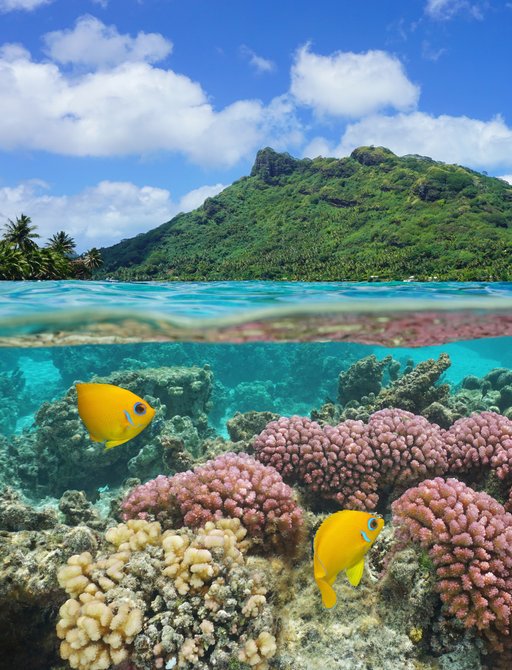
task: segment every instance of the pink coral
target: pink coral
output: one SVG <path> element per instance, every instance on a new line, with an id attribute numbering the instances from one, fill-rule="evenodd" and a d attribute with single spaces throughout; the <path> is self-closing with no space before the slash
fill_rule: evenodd
<path id="1" fill-rule="evenodd" d="M 476 627 L 486 639 L 491 649 L 498 652 L 512 648 L 512 515 L 488 494 L 475 491 L 456 479 L 445 480 L 439 477 L 432 480 L 427 480 L 403 494 L 392 506 L 395 524 L 399 526 L 398 535 L 399 539 L 416 541 L 427 551 L 434 564 L 438 578 L 437 588 L 448 611 L 462 621 L 466 627 Z"/>
<path id="2" fill-rule="evenodd" d="M 454 471 L 463 472 L 489 465 L 501 480 L 510 474 L 512 466 L 512 421 L 506 417 L 494 412 L 482 412 L 457 420 L 448 430 L 444 431 L 444 439 L 448 447 L 450 455 L 450 469 Z"/>
<path id="3" fill-rule="evenodd" d="M 431 423 L 423 417 L 401 409 L 383 409 L 372 414 L 368 422 L 368 437 L 380 469 L 380 486 L 414 483 L 426 477 L 446 472 L 448 463 L 445 444 L 439 426 Z"/>
<path id="4" fill-rule="evenodd" d="M 163 475 L 159 475 L 154 479 L 133 488 L 123 501 L 121 505 L 122 511 L 122 517 L 124 521 L 135 518 L 146 519 L 150 516 L 155 516 L 160 512 L 167 509 L 170 506 L 172 493 L 171 478 L 167 477 Z"/>
<path id="5" fill-rule="evenodd" d="M 177 474 L 169 478 L 161 476 L 143 485 L 137 487 L 130 493 L 122 504 L 123 518 L 143 518 L 150 513 L 154 515 L 161 511 L 177 512 L 182 516 L 184 524 L 193 527 L 201 526 L 208 521 L 226 517 L 239 517 L 251 536 L 269 539 L 278 543 L 282 541 L 294 544 L 302 525 L 302 511 L 293 498 L 292 489 L 284 483 L 280 475 L 274 468 L 265 466 L 247 454 L 226 453 L 192 470 Z"/>
<path id="6" fill-rule="evenodd" d="M 373 414 L 367 425 L 360 421 L 348 420 L 336 426 L 321 427 L 318 423 L 302 417 L 281 418 L 268 424 L 262 433 L 253 442 L 256 455 L 261 462 L 272 465 L 289 481 L 301 483 L 324 498 L 336 500 L 342 506 L 354 509 L 369 510 L 376 508 L 381 490 L 390 490 L 446 471 L 447 465 L 446 449 L 439 426 L 429 423 L 425 418 L 400 409 L 384 409 Z"/>

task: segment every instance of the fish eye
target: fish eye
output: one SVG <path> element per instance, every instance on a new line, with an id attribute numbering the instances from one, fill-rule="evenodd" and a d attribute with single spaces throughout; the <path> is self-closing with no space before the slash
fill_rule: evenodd
<path id="1" fill-rule="evenodd" d="M 134 412 L 138 415 L 144 415 L 146 412 L 146 406 L 141 402 L 136 402 L 134 406 Z"/>
<path id="2" fill-rule="evenodd" d="M 376 518 L 375 517 L 371 517 L 368 521 L 368 528 L 373 531 L 377 529 L 378 525 L 378 522 Z"/>

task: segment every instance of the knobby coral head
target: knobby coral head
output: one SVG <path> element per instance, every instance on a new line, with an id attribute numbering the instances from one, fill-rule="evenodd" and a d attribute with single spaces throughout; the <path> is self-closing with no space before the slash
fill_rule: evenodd
<path id="1" fill-rule="evenodd" d="M 512 647 L 512 516 L 493 498 L 485 493 L 475 491 L 456 479 L 444 479 L 437 477 L 405 492 L 392 506 L 395 524 L 399 527 L 398 538 L 415 541 L 428 551 L 435 567 L 438 579 L 437 588 L 448 611 L 462 621 L 467 628 L 476 627 L 487 641 L 491 651 L 511 653 Z"/>
<path id="2" fill-rule="evenodd" d="M 336 426 L 324 425 L 301 416 L 283 417 L 269 423 L 253 442 L 256 457 L 263 463 L 275 467 L 287 481 L 304 485 L 324 499 L 334 500 L 341 506 L 349 509 L 370 511 L 375 509 L 382 495 L 397 494 L 425 478 L 471 471 L 482 467 L 493 470 L 499 479 L 506 480 L 512 472 L 512 420 L 494 412 L 481 412 L 457 421 L 446 431 L 424 417 L 399 408 L 388 408 L 373 412 L 366 424 L 361 421 L 346 420 Z"/>
<path id="3" fill-rule="evenodd" d="M 161 522 L 165 516 L 179 516 L 185 525 L 192 527 L 202 526 L 208 521 L 226 517 L 239 518 L 247 529 L 249 536 L 271 542 L 272 546 L 286 544 L 293 545 L 297 543 L 303 522 L 302 511 L 294 499 L 292 489 L 285 483 L 275 468 L 264 465 L 247 454 L 226 453 L 194 469 L 168 477 L 161 476 L 133 489 L 122 503 L 123 519 L 157 517 Z"/>

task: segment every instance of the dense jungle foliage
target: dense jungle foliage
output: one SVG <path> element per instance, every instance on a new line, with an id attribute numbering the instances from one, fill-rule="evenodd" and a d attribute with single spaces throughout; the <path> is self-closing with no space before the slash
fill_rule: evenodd
<path id="1" fill-rule="evenodd" d="M 40 247 L 36 241 L 41 236 L 36 232 L 37 226 L 32 224 L 31 217 L 21 213 L 14 221 L 9 219 L 3 228 L 3 234 L 0 238 L 0 280 L 49 280 L 72 279 L 87 279 L 91 278 L 93 270 L 101 266 L 102 262 L 101 255 L 97 248 L 93 248 L 80 255 L 75 254 L 76 242 L 64 231 L 59 231 L 46 241 L 46 247 Z"/>
<path id="2" fill-rule="evenodd" d="M 512 187 L 504 181 L 455 165 L 449 165 L 416 155 L 399 157 L 383 147 L 359 147 L 347 158 L 296 159 L 268 148 L 259 151 L 250 176 L 242 178 L 192 212 L 178 215 L 158 228 L 102 250 L 104 262 L 100 275 L 123 279 L 234 280 L 258 279 L 321 280 L 367 280 L 374 277 L 384 280 L 400 280 L 413 276 L 417 279 L 464 280 L 512 280 Z"/>

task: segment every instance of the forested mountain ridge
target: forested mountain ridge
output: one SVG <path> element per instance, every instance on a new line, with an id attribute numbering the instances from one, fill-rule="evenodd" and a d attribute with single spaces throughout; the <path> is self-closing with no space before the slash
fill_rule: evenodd
<path id="1" fill-rule="evenodd" d="M 444 164 L 422 156 L 410 155 L 399 157 L 383 147 L 359 147 L 347 158 L 296 159 L 268 148 L 259 151 L 250 175 L 242 178 L 192 212 L 178 215 L 168 222 L 148 232 L 101 250 L 104 261 L 100 276 L 122 279 L 234 280 L 257 279 L 320 280 L 367 280 L 374 275 L 383 280 L 404 279 L 412 275 L 419 279 L 437 278 L 441 280 L 512 280 L 512 186 L 503 181 L 457 165 Z"/>

